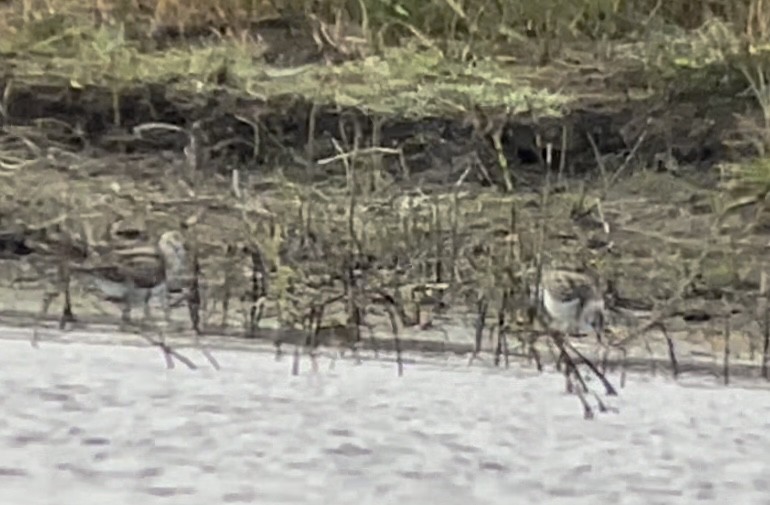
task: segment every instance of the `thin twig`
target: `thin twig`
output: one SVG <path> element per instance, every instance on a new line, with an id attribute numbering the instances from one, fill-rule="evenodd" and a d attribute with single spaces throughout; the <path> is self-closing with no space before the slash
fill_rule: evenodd
<path id="1" fill-rule="evenodd" d="M 334 156 L 318 160 L 316 164 L 320 166 L 326 165 L 338 161 L 345 161 L 360 155 L 387 154 L 401 155 L 401 149 L 378 147 L 370 147 L 346 152 L 342 152 Z"/>
<path id="2" fill-rule="evenodd" d="M 605 376 L 596 366 L 592 361 L 588 359 L 569 342 L 565 342 L 565 345 L 569 347 L 589 368 L 593 373 L 597 376 L 604 386 L 607 394 L 612 396 L 616 396 L 617 392 L 609 381 Z"/>
<path id="3" fill-rule="evenodd" d="M 194 362 L 182 355 L 169 345 L 162 340 L 156 340 L 149 336 L 140 332 L 140 336 L 153 346 L 158 347 L 162 350 L 168 368 L 173 368 L 173 358 L 179 361 L 192 370 L 198 369 Z"/>
<path id="4" fill-rule="evenodd" d="M 730 378 L 730 356 L 731 352 L 730 345 L 730 336 L 731 332 L 730 323 L 730 316 L 729 311 L 725 318 L 724 337 L 723 369 L 724 379 L 724 384 L 729 386 Z"/>

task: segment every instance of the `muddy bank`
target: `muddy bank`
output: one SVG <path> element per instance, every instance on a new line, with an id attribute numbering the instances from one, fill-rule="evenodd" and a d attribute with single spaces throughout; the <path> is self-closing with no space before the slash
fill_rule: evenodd
<path id="1" fill-rule="evenodd" d="M 308 182 L 346 173 L 341 153 L 360 151 L 359 159 L 406 183 L 455 183 L 471 164 L 479 165 L 466 180 L 506 188 L 504 172 L 511 172 L 517 187 L 539 188 L 545 168 L 570 174 L 596 173 L 599 163 L 612 172 L 624 164 L 676 170 L 680 165 L 704 169 L 719 161 L 735 157 L 736 115 L 754 108 L 751 97 L 736 98 L 734 86 L 723 86 L 709 93 L 640 93 L 639 69 L 621 67 L 611 74 L 589 66 L 580 70 L 550 68 L 536 74 L 524 67 L 523 85 L 554 94 L 561 88 L 573 95 L 563 103 L 557 115 L 517 105 L 518 111 L 492 106 L 475 107 L 426 115 L 370 110 L 365 103 L 355 106 L 319 101 L 290 91 L 258 97 L 223 84 L 203 93 L 182 89 L 173 82 L 108 85 L 78 84 L 54 74 L 43 78 L 20 74 L 11 59 L 0 64 L 0 84 L 5 90 L 3 124 L 7 128 L 36 125 L 47 138 L 73 149 L 86 148 L 116 153 L 150 154 L 165 151 L 180 153 L 190 141 L 193 125 L 206 156 L 205 171 L 227 173 L 234 167 L 257 173 L 271 172 L 277 167 L 296 180 Z M 340 86 L 343 94 L 346 84 L 318 82 L 318 86 Z M 179 128 L 145 128 L 157 122 Z M 299 74 L 310 70 L 297 68 Z"/>
<path id="2" fill-rule="evenodd" d="M 688 376 L 709 376 L 723 382 L 725 378 L 725 365 L 721 351 L 702 341 L 688 339 L 686 332 L 674 332 L 673 336 L 677 343 L 674 364 L 661 334 L 653 332 L 649 335 L 648 347 L 637 345 L 627 346 L 625 354 L 616 348 L 605 357 L 600 346 L 584 341 L 575 341 L 576 347 L 605 369 L 616 375 L 623 373 L 639 373 L 681 378 Z M 510 337 L 509 348 L 497 355 L 495 338 L 484 338 L 481 353 L 474 356 L 473 328 L 456 319 L 443 323 L 441 331 L 422 331 L 412 328 L 400 335 L 399 346 L 406 367 L 454 354 L 469 365 L 537 368 L 526 347 L 514 337 Z M 149 345 L 147 337 L 156 340 L 159 336 L 152 330 L 144 330 L 146 337 L 118 330 L 113 317 L 98 317 L 83 318 L 88 321 L 64 332 L 54 328 L 53 321 L 44 322 L 38 329 L 38 346 L 64 344 L 106 345 L 140 347 Z M 253 338 L 243 339 L 240 331 L 206 335 L 203 342 L 216 358 L 219 353 L 233 351 L 275 354 L 289 360 L 297 345 L 303 346 L 308 333 L 275 327 L 268 321 Z M 357 350 L 343 349 L 345 357 L 364 360 L 396 361 L 394 340 L 386 326 L 374 321 L 374 332 L 364 338 L 357 346 Z M 761 369 L 758 351 L 748 349 L 745 334 L 734 339 L 733 355 L 728 363 L 728 380 L 761 378 Z M 0 319 L 0 340 L 30 341 L 34 324 L 28 314 L 5 312 Z M 176 329 L 164 331 L 164 342 L 199 366 L 207 366 L 205 359 L 199 357 L 189 331 L 185 331 L 183 319 L 178 317 Z M 538 345 L 542 364 L 550 369 L 554 364 L 555 354 L 543 339 Z M 336 355 L 336 348 L 325 343 L 312 354 L 327 359 Z M 309 366 L 310 357 L 304 350 L 300 358 L 303 368 Z"/>
<path id="3" fill-rule="evenodd" d="M 715 357 L 728 321 L 733 334 L 732 351 L 755 361 L 763 341 L 762 273 L 767 269 L 767 210 L 760 200 L 734 207 L 711 164 L 743 154 L 733 146 L 737 117 L 751 99 L 734 97 L 729 85 L 706 97 L 690 90 L 640 96 L 633 66 L 611 73 L 594 68 L 527 70 L 526 86 L 543 90 L 568 83 L 572 99 L 558 98 L 559 115 L 533 107 L 507 110 L 489 105 L 442 113 L 409 113 L 314 100 L 297 93 L 250 94 L 228 87 L 228 75 L 195 91 L 176 82 L 97 85 L 53 75 L 37 78 L 9 60 L 4 68 L 3 146 L 6 158 L 0 224 L 6 277 L 3 311 L 32 312 L 44 292 L 57 289 L 57 256 L 39 248 L 63 239 L 82 246 L 89 237 L 107 237 L 116 221 L 148 239 L 165 229 L 183 226 L 199 257 L 205 329 L 210 334 L 244 333 L 257 337 L 260 321 L 276 320 L 279 326 L 317 333 L 328 328 L 344 328 L 336 344 L 363 340 L 371 321 L 386 321 L 394 309 L 406 328 L 441 327 L 441 314 L 453 310 L 468 321 L 481 320 L 484 334 L 502 329 L 514 340 L 527 332 L 526 315 L 532 270 L 544 256 L 551 264 L 591 267 L 614 286 L 609 301 L 618 312 L 619 341 L 633 337 L 635 347 L 644 346 L 635 330 L 659 322 L 683 345 L 690 341 Z M 95 295 L 73 279 L 75 312 L 88 318 Z M 274 91 L 296 74 L 264 75 Z M 665 344 L 652 360 L 667 360 Z M 29 293 L 30 303 L 18 301 L 23 290 Z M 416 339 L 413 348 L 431 347 Z M 315 72 L 299 66 L 291 72 Z M 456 343 L 441 342 L 443 351 Z"/>

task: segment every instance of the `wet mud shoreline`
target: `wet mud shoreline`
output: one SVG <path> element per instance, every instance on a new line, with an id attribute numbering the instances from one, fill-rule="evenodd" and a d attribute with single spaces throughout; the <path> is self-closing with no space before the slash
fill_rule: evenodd
<path id="1" fill-rule="evenodd" d="M 681 379 L 704 376 L 724 382 L 725 364 L 723 350 L 687 337 L 686 333 L 674 333 L 676 365 L 672 363 L 670 352 L 662 335 L 651 332 L 645 345 L 638 343 L 613 350 L 605 356 L 600 345 L 581 339 L 573 342 L 587 357 L 616 375 L 622 372 L 658 375 Z M 355 352 L 346 344 L 325 338 L 315 350 L 305 346 L 311 335 L 305 331 L 280 328 L 278 321 L 266 321 L 252 338 L 243 338 L 243 332 L 236 329 L 216 329 L 203 336 L 201 341 L 215 356 L 222 351 L 252 352 L 285 355 L 288 360 L 298 349 L 305 368 L 311 355 L 325 356 L 331 359 L 341 350 L 348 358 L 396 361 L 396 344 L 386 321 L 377 322 L 355 347 Z M 426 359 L 430 362 L 448 356 L 456 356 L 469 365 L 536 368 L 527 347 L 513 337 L 508 336 L 507 350 L 500 356 L 495 338 L 484 337 L 480 353 L 475 354 L 474 328 L 457 319 L 444 321 L 440 331 L 408 329 L 399 335 L 398 347 L 406 367 L 417 366 Z M 139 334 L 119 330 L 114 315 L 85 315 L 82 321 L 61 332 L 57 327 L 57 320 L 49 316 L 38 328 L 38 345 L 78 344 L 115 346 L 116 352 L 123 346 L 146 347 L 149 342 Z M 155 340 L 160 339 L 190 358 L 196 353 L 194 334 L 181 311 L 176 312 L 172 328 L 150 327 L 135 330 Z M 746 348 L 747 338 L 739 336 L 733 339 L 728 374 L 732 381 L 761 378 L 761 354 Z M 11 341 L 30 341 L 35 323 L 28 311 L 15 312 L 5 311 L 0 317 L 0 339 Z M 554 366 L 554 350 L 542 338 L 537 345 L 541 363 L 549 370 Z M 205 360 L 195 359 L 199 366 L 205 366 Z"/>

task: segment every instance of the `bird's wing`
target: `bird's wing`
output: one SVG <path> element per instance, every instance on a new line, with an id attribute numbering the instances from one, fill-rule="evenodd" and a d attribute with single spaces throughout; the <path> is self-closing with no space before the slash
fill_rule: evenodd
<path id="1" fill-rule="evenodd" d="M 150 248 L 137 248 L 130 250 L 113 250 L 102 256 L 91 257 L 86 265 L 74 266 L 74 270 L 102 277 L 110 281 L 121 283 L 128 282 L 140 288 L 152 288 L 164 281 L 164 271 L 163 264 L 157 252 Z"/>
<path id="2" fill-rule="evenodd" d="M 117 264 L 120 271 L 123 276 L 131 279 L 136 286 L 142 288 L 152 288 L 163 282 L 165 275 L 163 263 L 159 256 L 154 251 L 153 254 L 140 254 L 124 255 Z"/>
<path id="3" fill-rule="evenodd" d="M 594 288 L 590 279 L 581 273 L 558 270 L 549 272 L 544 275 L 544 282 L 546 287 L 554 298 L 563 301 L 567 301 L 579 299 L 581 304 L 590 299 L 594 296 Z"/>
<path id="4" fill-rule="evenodd" d="M 75 261 L 81 261 L 86 257 L 88 248 L 86 244 L 80 240 L 73 239 L 62 234 L 56 234 L 51 236 L 31 237 L 25 240 L 25 244 L 34 251 L 43 255 L 53 255 L 66 258 Z"/>

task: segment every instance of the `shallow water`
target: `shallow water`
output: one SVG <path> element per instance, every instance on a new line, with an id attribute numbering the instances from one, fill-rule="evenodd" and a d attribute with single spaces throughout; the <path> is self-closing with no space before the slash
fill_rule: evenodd
<path id="1" fill-rule="evenodd" d="M 166 369 L 159 352 L 146 348 L 46 343 L 36 351 L 25 342 L 1 341 L 0 396 L 4 413 L 0 420 L 0 504 L 77 504 L 350 503 L 575 503 L 598 504 L 713 503 L 770 504 L 770 391 L 764 389 L 685 386 L 663 379 L 634 375 L 612 404 L 617 410 L 585 422 L 577 398 L 565 394 L 563 379 L 558 375 L 462 366 L 457 363 L 431 362 L 409 365 L 400 379 L 392 363 L 377 361 L 355 362 L 322 358 L 315 373 L 305 359 L 298 376 L 291 375 L 291 360 L 253 352 L 217 351 L 223 370 Z M 186 354 L 203 366 L 204 359 L 190 350 Z"/>

